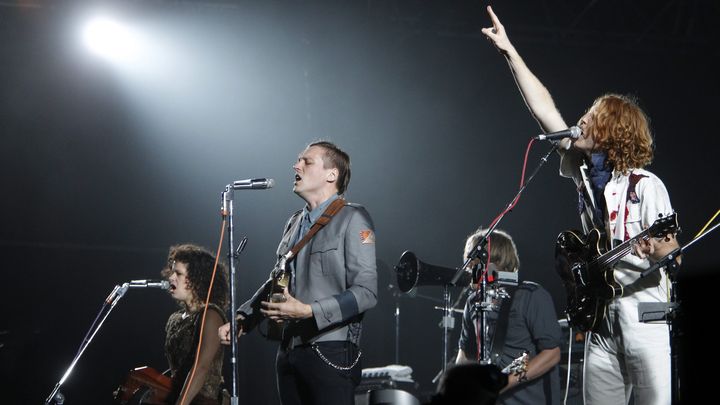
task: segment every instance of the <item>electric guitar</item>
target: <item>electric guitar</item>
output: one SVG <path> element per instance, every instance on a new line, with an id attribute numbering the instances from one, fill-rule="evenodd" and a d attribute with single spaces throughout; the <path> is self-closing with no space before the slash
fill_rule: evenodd
<path id="1" fill-rule="evenodd" d="M 271 273 L 271 284 L 267 300 L 269 302 L 276 303 L 285 302 L 284 289 L 290 285 L 290 272 L 286 270 L 286 259 L 282 256 L 277 265 Z M 283 330 L 283 323 L 268 319 L 268 324 L 266 337 L 270 340 L 278 341 L 282 340 Z"/>
<path id="2" fill-rule="evenodd" d="M 576 231 L 564 231 L 558 236 L 555 251 L 555 265 L 566 289 L 567 301 L 566 313 L 572 326 L 583 331 L 593 330 L 604 317 L 607 301 L 622 295 L 623 287 L 615 280 L 613 268 L 616 263 L 633 250 L 634 246 L 641 240 L 673 234 L 679 231 L 676 212 L 655 221 L 648 229 L 606 252 L 606 243 L 600 231 L 593 229 L 585 236 Z"/>

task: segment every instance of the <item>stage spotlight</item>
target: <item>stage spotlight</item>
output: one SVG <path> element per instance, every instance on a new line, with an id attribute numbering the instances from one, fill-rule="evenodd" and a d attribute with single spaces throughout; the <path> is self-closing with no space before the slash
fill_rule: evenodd
<path id="1" fill-rule="evenodd" d="M 94 53 L 102 57 L 112 61 L 128 61 L 135 58 L 141 42 L 136 33 L 128 27 L 109 18 L 105 17 L 96 17 L 88 22 L 84 28 L 82 34 L 85 45 Z"/>

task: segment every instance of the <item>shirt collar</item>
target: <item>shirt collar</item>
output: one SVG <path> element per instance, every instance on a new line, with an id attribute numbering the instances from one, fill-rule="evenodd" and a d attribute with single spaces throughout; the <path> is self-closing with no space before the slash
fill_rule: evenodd
<path id="1" fill-rule="evenodd" d="M 332 196 L 320 204 L 314 209 L 310 211 L 307 205 L 303 208 L 303 217 L 309 218 L 310 224 L 314 224 L 324 212 L 327 207 L 334 201 L 339 198 L 338 194 L 333 194 Z"/>

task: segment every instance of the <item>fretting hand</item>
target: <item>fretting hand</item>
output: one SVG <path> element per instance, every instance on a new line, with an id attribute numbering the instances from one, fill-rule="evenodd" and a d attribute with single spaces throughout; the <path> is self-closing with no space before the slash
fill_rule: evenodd
<path id="1" fill-rule="evenodd" d="M 670 234 L 657 238 L 653 237 L 639 240 L 633 247 L 633 254 L 643 259 L 648 258 L 653 262 L 659 260 L 674 249 L 678 247 L 677 241 L 674 234 Z"/>

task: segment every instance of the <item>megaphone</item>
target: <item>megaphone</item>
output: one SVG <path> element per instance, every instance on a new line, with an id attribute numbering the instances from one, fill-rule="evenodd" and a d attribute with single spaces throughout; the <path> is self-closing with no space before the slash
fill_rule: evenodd
<path id="1" fill-rule="evenodd" d="M 441 286 L 450 284 L 456 274 L 458 269 L 433 265 L 425 263 L 418 259 L 414 253 L 410 251 L 405 251 L 401 256 L 399 261 L 395 268 L 398 283 L 398 287 L 401 292 L 407 293 L 416 287 L 422 285 Z M 471 274 L 465 270 L 454 286 L 465 287 L 471 282 Z"/>

